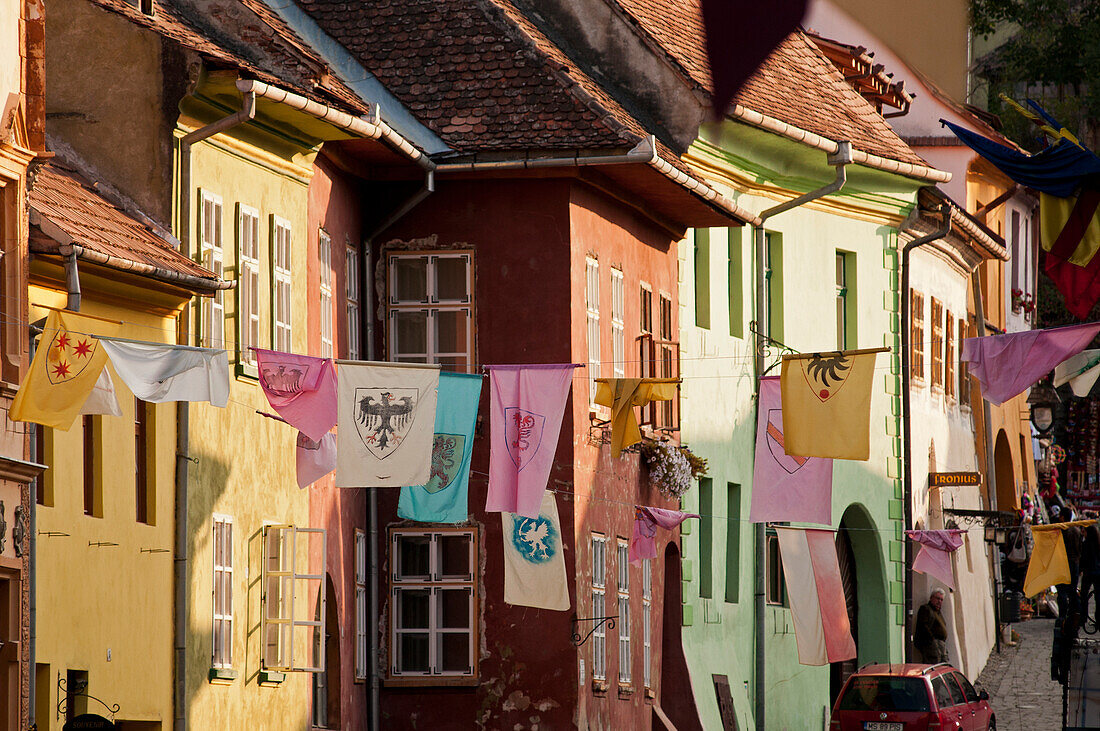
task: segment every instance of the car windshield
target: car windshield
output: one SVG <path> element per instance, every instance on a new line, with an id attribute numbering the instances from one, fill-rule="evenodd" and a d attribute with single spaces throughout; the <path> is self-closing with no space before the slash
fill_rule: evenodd
<path id="1" fill-rule="evenodd" d="M 916 712 L 929 710 L 929 702 L 926 685 L 922 679 L 886 676 L 854 676 L 840 699 L 839 709 L 853 711 L 908 711 Z"/>

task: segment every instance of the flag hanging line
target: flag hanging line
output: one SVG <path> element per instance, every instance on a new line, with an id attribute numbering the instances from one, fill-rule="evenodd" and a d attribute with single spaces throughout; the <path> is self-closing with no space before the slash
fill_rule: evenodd
<path id="1" fill-rule="evenodd" d="M 829 351 L 822 351 L 814 353 L 798 353 L 782 356 L 788 360 L 799 360 L 812 358 L 822 356 L 830 356 L 845 355 L 849 356 L 887 352 L 891 352 L 891 347 L 884 347 L 860 349 L 840 351 L 839 350 Z"/>
<path id="2" fill-rule="evenodd" d="M 197 346 L 183 345 L 171 343 L 164 343 L 112 336 L 107 336 L 91 335 L 97 339 L 117 342 L 141 345 L 159 345 L 180 350 L 206 352 L 213 350 L 225 350 L 221 348 L 209 348 Z"/>
<path id="3" fill-rule="evenodd" d="M 488 371 L 494 369 L 541 369 L 564 368 L 566 367 L 581 368 L 588 366 L 587 364 L 579 363 L 543 363 L 541 364 L 486 364 L 481 366 L 482 370 Z"/>
<path id="4" fill-rule="evenodd" d="M 70 311 L 63 307 L 55 307 L 39 303 L 30 303 L 30 306 L 37 307 L 51 311 L 62 313 L 70 313 L 86 318 L 105 322 L 118 325 L 126 324 L 123 321 L 85 313 Z"/>
<path id="5" fill-rule="evenodd" d="M 376 361 L 368 361 L 344 359 L 335 359 L 334 362 L 338 365 L 351 365 L 376 366 L 394 368 L 407 368 L 428 369 L 441 370 L 441 364 L 419 363 L 396 362 Z"/>

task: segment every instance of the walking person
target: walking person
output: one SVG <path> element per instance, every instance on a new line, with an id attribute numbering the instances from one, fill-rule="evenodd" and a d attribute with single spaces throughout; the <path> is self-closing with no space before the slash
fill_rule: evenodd
<path id="1" fill-rule="evenodd" d="M 1091 617 L 1094 625 L 1100 626 L 1100 525 L 1094 523 L 1086 528 L 1084 542 L 1082 548 L 1080 568 L 1081 576 L 1081 587 L 1080 591 L 1082 619 Z M 1089 601 L 1090 595 L 1095 603 L 1093 611 L 1089 613 Z"/>
<path id="2" fill-rule="evenodd" d="M 941 611 L 945 595 L 944 590 L 937 588 L 931 594 L 927 603 L 921 606 L 918 611 L 913 640 L 915 647 L 919 653 L 923 662 L 932 664 L 948 662 L 946 641 L 947 637 L 947 626 Z"/>

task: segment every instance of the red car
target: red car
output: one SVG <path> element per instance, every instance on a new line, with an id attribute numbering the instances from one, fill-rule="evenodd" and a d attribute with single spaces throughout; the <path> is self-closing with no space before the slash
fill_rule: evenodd
<path id="1" fill-rule="evenodd" d="M 991 731 L 996 728 L 995 715 L 988 702 L 988 692 L 976 690 L 961 672 L 946 663 L 936 664 L 872 664 L 863 667 L 847 680 L 832 710 L 830 731 Z"/>

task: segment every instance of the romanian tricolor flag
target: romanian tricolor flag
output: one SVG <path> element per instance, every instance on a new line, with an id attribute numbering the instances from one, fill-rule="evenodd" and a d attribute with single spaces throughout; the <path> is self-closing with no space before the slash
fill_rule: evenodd
<path id="1" fill-rule="evenodd" d="M 90 318 L 66 311 L 51 311 L 48 318 L 29 372 L 24 379 L 14 399 L 10 412 L 10 418 L 16 421 L 28 421 L 68 431 L 97 382 L 107 360 L 107 355 L 93 334 L 108 336 L 116 334 L 117 327 L 98 318 Z"/>

